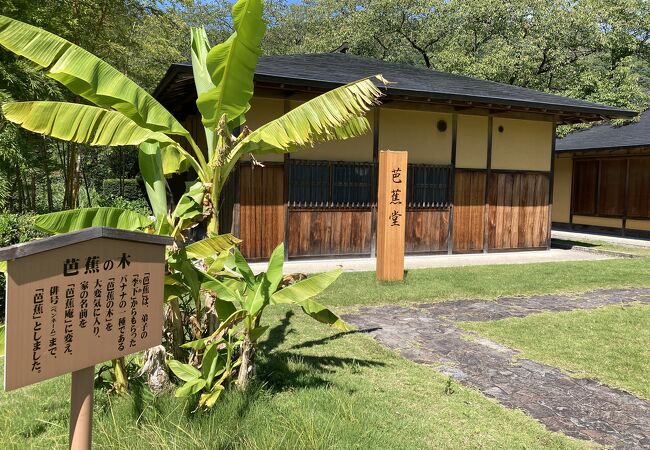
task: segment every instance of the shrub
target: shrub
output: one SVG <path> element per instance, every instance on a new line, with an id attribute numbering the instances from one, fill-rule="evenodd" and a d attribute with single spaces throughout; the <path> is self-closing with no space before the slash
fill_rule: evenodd
<path id="1" fill-rule="evenodd" d="M 112 198 L 121 197 L 128 200 L 139 200 L 145 198 L 145 192 L 137 179 L 126 179 L 122 180 L 118 179 L 105 179 L 102 183 L 102 193 L 105 198 Z"/>
<path id="2" fill-rule="evenodd" d="M 123 197 L 107 197 L 101 196 L 98 200 L 99 206 L 104 207 L 112 207 L 134 211 L 146 216 L 151 216 L 152 212 L 147 200 L 143 198 L 132 200 L 127 199 Z"/>
<path id="3" fill-rule="evenodd" d="M 0 213 L 0 248 L 18 243 L 25 242 L 46 236 L 43 233 L 35 229 L 33 225 L 35 215 L 29 214 L 20 214 Z M 0 321 L 4 321 L 5 307 L 5 275 L 0 273 Z"/>

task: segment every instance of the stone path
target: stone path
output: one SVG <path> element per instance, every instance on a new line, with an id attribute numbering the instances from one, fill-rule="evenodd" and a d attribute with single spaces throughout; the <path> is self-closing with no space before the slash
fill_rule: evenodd
<path id="1" fill-rule="evenodd" d="M 574 297 L 549 295 L 526 298 L 505 298 L 494 301 L 454 301 L 405 307 L 397 306 L 363 307 L 357 313 L 344 316 L 345 320 L 372 334 L 380 343 L 397 350 L 405 357 L 417 362 L 435 365 L 436 369 L 467 385 L 475 387 L 508 407 L 521 409 L 544 424 L 549 429 L 581 439 L 588 439 L 617 448 L 650 448 L 650 403 L 625 392 L 605 386 L 593 380 L 572 378 L 556 368 L 525 359 L 513 359 L 518 352 L 483 338 L 472 341 L 462 338 L 466 332 L 455 327 L 453 322 L 497 320 L 508 317 L 521 317 L 538 312 L 596 308 L 605 305 L 634 302 L 650 303 L 650 289 L 628 289 L 595 291 Z"/>

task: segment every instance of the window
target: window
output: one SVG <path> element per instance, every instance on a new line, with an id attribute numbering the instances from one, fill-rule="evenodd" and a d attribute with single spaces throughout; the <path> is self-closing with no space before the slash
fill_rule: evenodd
<path id="1" fill-rule="evenodd" d="M 376 166 L 372 163 L 290 160 L 289 201 L 291 207 L 369 207 L 376 202 L 376 191 L 373 193 L 373 178 Z M 406 196 L 408 208 L 436 208 L 449 206 L 449 185 L 451 166 L 409 165 Z"/>
<path id="2" fill-rule="evenodd" d="M 323 205 L 329 201 L 329 167 L 326 162 L 316 161 L 295 161 L 291 160 L 290 171 L 290 178 L 289 201 L 293 206 L 319 205 Z"/>
<path id="3" fill-rule="evenodd" d="M 318 161 L 290 160 L 289 198 L 290 206 L 299 207 L 320 207 L 327 206 L 350 207 L 369 207 L 371 203 L 372 191 L 373 163 L 367 163 Z"/>
<path id="4" fill-rule="evenodd" d="M 370 204 L 371 198 L 372 164 L 353 164 L 335 163 L 331 165 L 332 173 L 332 203 L 336 205 L 351 204 Z"/>
<path id="5" fill-rule="evenodd" d="M 412 207 L 445 207 L 449 205 L 449 180 L 451 167 L 447 166 L 417 165 L 409 165 L 408 172 L 407 206 Z"/>

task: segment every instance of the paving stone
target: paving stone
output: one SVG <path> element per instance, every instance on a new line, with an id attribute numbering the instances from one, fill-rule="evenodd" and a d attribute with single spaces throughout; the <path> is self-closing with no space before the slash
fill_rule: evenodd
<path id="1" fill-rule="evenodd" d="M 540 421 L 550 430 L 561 432 L 573 437 L 591 440 L 620 449 L 637 448 L 650 448 L 650 403 L 625 392 L 586 378 L 573 378 L 557 368 L 520 358 L 514 361 L 517 351 L 481 337 L 471 341 L 463 337 L 466 333 L 453 324 L 460 321 L 487 321 L 510 317 L 521 317 L 540 312 L 558 312 L 579 309 L 590 309 L 613 304 L 650 303 L 650 288 L 600 290 L 574 296 L 546 295 L 522 298 L 510 297 L 491 301 L 461 300 L 405 307 L 393 305 L 361 308 L 358 313 L 345 316 L 345 320 L 368 332 L 384 345 L 399 351 L 406 358 L 433 366 L 439 371 L 496 399 L 507 407 L 520 409 Z"/>

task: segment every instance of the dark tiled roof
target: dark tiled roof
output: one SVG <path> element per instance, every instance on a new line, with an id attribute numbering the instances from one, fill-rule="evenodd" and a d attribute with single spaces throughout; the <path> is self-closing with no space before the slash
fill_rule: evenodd
<path id="1" fill-rule="evenodd" d="M 650 146 L 650 111 L 646 111 L 641 116 L 639 121 L 620 126 L 615 126 L 611 124 L 605 124 L 597 125 L 587 129 L 574 132 L 561 139 L 556 140 L 556 152 L 562 152 L 598 150 L 644 146 Z"/>
<path id="2" fill-rule="evenodd" d="M 388 87 L 387 94 L 425 98 L 471 102 L 517 107 L 546 109 L 550 112 L 595 114 L 607 117 L 633 117 L 635 112 L 505 84 L 431 70 L 425 68 L 389 62 L 340 53 L 323 53 L 270 56 L 260 58 L 255 75 L 256 81 L 327 88 L 332 88 L 365 77 L 380 73 L 393 84 Z M 187 72 L 191 75 L 191 67 L 187 64 L 178 64 L 173 66 L 156 90 L 155 94 L 157 98 L 165 97 L 165 89 L 174 84 L 172 72 Z"/>

